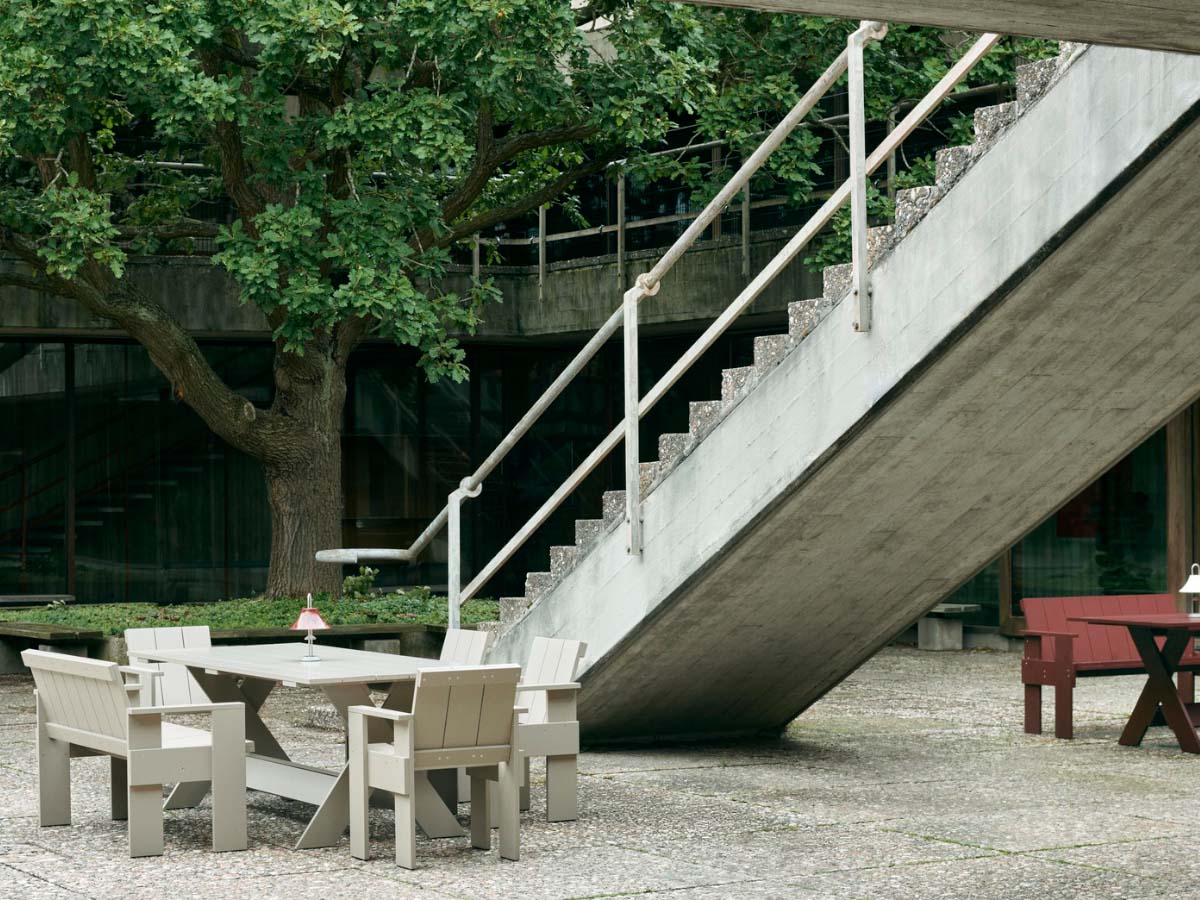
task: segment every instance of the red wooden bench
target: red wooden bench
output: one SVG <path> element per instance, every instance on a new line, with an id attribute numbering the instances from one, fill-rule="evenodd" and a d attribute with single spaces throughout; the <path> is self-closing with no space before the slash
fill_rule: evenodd
<path id="1" fill-rule="evenodd" d="M 1042 734 L 1042 686 L 1052 686 L 1055 690 L 1055 734 L 1057 738 L 1072 739 L 1073 689 L 1077 678 L 1144 673 L 1144 667 L 1127 629 L 1068 621 L 1073 616 L 1176 612 L 1174 594 L 1026 598 L 1022 599 L 1021 606 L 1027 625 L 1021 675 L 1024 686 L 1025 732 L 1033 734 Z M 1190 646 L 1181 660 L 1180 688 L 1186 702 L 1192 702 L 1194 671 L 1200 671 L 1200 657 Z"/>

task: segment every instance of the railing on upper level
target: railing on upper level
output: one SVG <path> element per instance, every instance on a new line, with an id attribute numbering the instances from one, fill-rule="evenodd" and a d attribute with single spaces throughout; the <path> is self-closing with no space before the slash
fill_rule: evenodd
<path id="1" fill-rule="evenodd" d="M 628 552 L 640 555 L 642 546 L 639 454 L 639 421 L 813 239 L 847 200 L 851 201 L 852 231 L 852 300 L 855 304 L 855 330 L 866 331 L 870 329 L 870 290 L 867 262 L 866 180 L 934 110 L 1001 37 L 995 34 L 983 35 L 923 99 L 915 105 L 868 157 L 865 151 L 863 50 L 866 43 L 884 39 L 888 25 L 865 20 L 850 36 L 844 50 L 648 272 L 639 275 L 615 311 L 480 466 L 449 495 L 446 505 L 408 549 L 348 549 L 320 551 L 316 559 L 327 562 L 410 561 L 418 556 L 442 528 L 448 526 L 448 597 L 450 625 L 457 628 L 461 604 L 476 596 L 483 587 L 617 445 L 625 441 L 625 524 Z M 638 306 L 644 298 L 654 296 L 671 268 L 736 197 L 744 194 L 751 178 L 796 127 L 800 125 L 834 83 L 849 71 L 850 175 L 645 395 L 639 390 L 637 358 Z M 461 507 L 465 500 L 479 496 L 485 479 L 618 329 L 624 329 L 624 417 L 520 529 L 466 585 L 462 586 Z"/>

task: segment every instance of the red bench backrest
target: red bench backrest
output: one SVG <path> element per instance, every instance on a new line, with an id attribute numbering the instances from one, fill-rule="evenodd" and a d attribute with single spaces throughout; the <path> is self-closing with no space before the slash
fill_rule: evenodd
<path id="1" fill-rule="evenodd" d="M 1151 595 L 1126 595 L 1022 598 L 1021 605 L 1028 631 L 1071 633 L 1076 635 L 1073 644 L 1073 657 L 1076 664 L 1110 664 L 1116 667 L 1142 665 L 1127 629 L 1069 621 L 1071 616 L 1172 613 L 1177 611 L 1174 594 L 1155 594 Z M 1043 643 L 1044 658 L 1053 659 L 1053 641 Z M 1183 656 L 1184 660 L 1200 661 L 1190 646 Z"/>

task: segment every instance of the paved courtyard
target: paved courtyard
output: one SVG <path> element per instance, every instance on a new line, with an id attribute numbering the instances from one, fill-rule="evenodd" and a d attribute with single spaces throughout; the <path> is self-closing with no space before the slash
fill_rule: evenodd
<path id="1" fill-rule="evenodd" d="M 127 858 L 123 825 L 107 819 L 107 762 L 86 758 L 73 762 L 73 827 L 37 828 L 31 681 L 17 677 L 0 677 L 0 898 L 430 898 L 571 898 L 629 896 L 691 900 L 714 898 L 1052 898 L 1194 898 L 1200 895 L 1200 839 L 1194 833 L 1200 798 L 1200 760 L 1180 753 L 1165 729 L 1154 729 L 1142 749 L 1120 748 L 1115 741 L 1141 683 L 1137 678 L 1084 680 L 1078 691 L 1075 742 L 1022 734 L 1017 655 L 985 652 L 934 654 L 896 647 L 881 654 L 791 726 L 783 738 L 735 745 L 616 748 L 587 753 L 581 758 L 581 820 L 551 825 L 539 820 L 541 774 L 535 766 L 533 808 L 522 820 L 522 860 L 510 864 L 458 841 L 418 841 L 418 871 L 401 870 L 392 861 L 390 816 L 380 811 L 372 823 L 375 859 L 364 864 L 350 858 L 347 839 L 336 849 L 292 852 L 309 806 L 251 793 L 248 853 L 210 854 L 208 807 L 166 814 L 166 856 L 142 861 Z M 341 759 L 340 733 L 307 725 L 315 695 L 292 688 L 275 692 L 265 708 L 271 727 L 296 759 L 331 765 Z"/>

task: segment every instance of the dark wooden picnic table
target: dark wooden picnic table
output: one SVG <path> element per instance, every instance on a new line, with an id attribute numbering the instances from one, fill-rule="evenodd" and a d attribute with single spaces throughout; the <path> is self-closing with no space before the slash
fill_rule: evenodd
<path id="1" fill-rule="evenodd" d="M 1200 704 L 1186 702 L 1175 685 L 1174 677 L 1188 643 L 1200 634 L 1200 616 L 1193 617 L 1183 613 L 1073 616 L 1068 620 L 1091 624 L 1126 628 L 1141 658 L 1147 674 L 1147 681 L 1119 740 L 1121 745 L 1138 746 L 1159 713 L 1174 733 L 1182 750 L 1191 753 L 1200 753 L 1200 740 L 1195 727 L 1200 718 Z"/>

